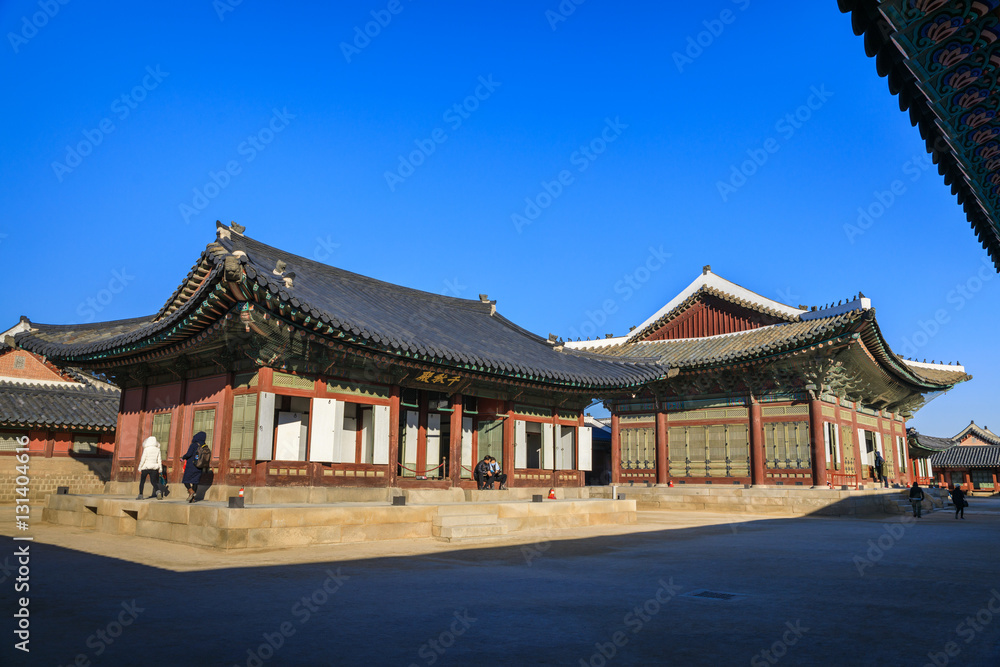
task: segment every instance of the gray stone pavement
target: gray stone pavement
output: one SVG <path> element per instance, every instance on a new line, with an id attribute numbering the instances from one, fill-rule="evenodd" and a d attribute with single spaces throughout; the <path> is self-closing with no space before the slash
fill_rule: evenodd
<path id="1" fill-rule="evenodd" d="M 0 655 L 1 665 L 436 665 L 775 665 L 1000 665 L 1000 501 L 975 498 L 964 522 L 941 510 L 917 521 L 901 516 L 868 519 L 778 518 L 675 512 L 640 512 L 639 525 L 583 528 L 466 546 L 423 540 L 300 548 L 228 554 L 141 538 L 101 535 L 33 522 L 30 533 L 30 655 L 13 650 L 14 576 L 13 510 L 0 507 L 0 609 L 8 625 Z M 729 600 L 689 596 L 701 590 L 737 594 Z"/>

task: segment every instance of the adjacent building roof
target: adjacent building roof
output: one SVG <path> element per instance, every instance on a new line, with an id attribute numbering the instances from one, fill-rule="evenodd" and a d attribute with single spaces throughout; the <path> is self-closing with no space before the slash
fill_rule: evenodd
<path id="1" fill-rule="evenodd" d="M 991 468 L 1000 467 L 1000 447 L 989 445 L 973 445 L 967 446 L 957 445 L 949 449 L 936 454 L 930 457 L 930 461 L 935 468 L 953 467 L 968 468 L 986 467 Z"/>
<path id="2" fill-rule="evenodd" d="M 208 246 L 179 288 L 156 315 L 80 326 L 61 326 L 30 323 L 31 330 L 16 335 L 17 345 L 54 358 L 98 367 L 134 356 L 137 352 L 170 347 L 203 331 L 220 306 L 210 299 L 231 299 L 229 285 L 237 284 L 246 298 L 272 313 L 281 312 L 305 330 L 368 350 L 477 373 L 584 388 L 616 388 L 637 386 L 661 376 L 667 369 L 653 361 L 614 359 L 566 349 L 519 327 L 499 314 L 489 299 L 471 300 L 433 294 L 373 279 L 288 253 L 243 235 L 236 228 L 219 225 L 219 239 Z"/>
<path id="3" fill-rule="evenodd" d="M 120 390 L 100 388 L 89 384 L 41 385 L 7 381 L 0 379 L 0 428 L 20 428 L 110 431 L 116 428 L 120 397 Z"/>
<path id="4" fill-rule="evenodd" d="M 898 97 L 901 111 L 908 111 L 911 124 L 917 126 L 935 165 L 962 207 L 973 230 L 1000 272 L 1000 98 L 996 83 L 1000 74 L 1000 0 L 838 0 L 841 12 L 850 12 L 855 35 L 863 35 L 866 54 L 875 58 L 878 75 L 887 77 L 890 92 Z"/>
<path id="5" fill-rule="evenodd" d="M 968 436 L 972 436 L 985 443 L 992 445 L 1000 446 L 1000 436 L 999 436 L 987 428 L 978 426 L 974 421 L 970 421 L 970 424 L 952 438 L 955 442 L 959 443 Z"/>
<path id="6" fill-rule="evenodd" d="M 869 354 L 889 376 L 922 392 L 942 391 L 971 378 L 961 365 L 918 362 L 901 358 L 891 351 L 878 326 L 870 299 L 862 295 L 821 308 L 793 308 L 766 298 L 714 274 L 706 266 L 701 276 L 627 336 L 566 343 L 569 347 L 617 358 L 654 359 L 676 371 L 729 367 L 770 360 L 780 356 L 835 343 L 863 342 Z M 683 312 L 708 295 L 732 305 L 742 311 L 763 312 L 777 321 L 772 324 L 733 322 L 731 328 L 754 327 L 720 334 L 662 340 L 649 339 Z"/>

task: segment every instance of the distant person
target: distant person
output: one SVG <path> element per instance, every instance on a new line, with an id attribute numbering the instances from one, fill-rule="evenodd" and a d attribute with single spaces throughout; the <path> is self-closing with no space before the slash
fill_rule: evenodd
<path id="1" fill-rule="evenodd" d="M 922 502 L 924 498 L 924 492 L 919 486 L 918 482 L 914 481 L 909 491 L 909 499 L 913 509 L 913 516 L 918 518 L 922 517 Z"/>
<path id="2" fill-rule="evenodd" d="M 486 455 L 476 466 L 474 470 L 474 476 L 479 490 L 484 490 L 490 482 L 492 468 L 489 461 L 490 456 Z"/>
<path id="3" fill-rule="evenodd" d="M 883 486 L 887 486 L 887 484 L 884 472 L 885 463 L 884 459 L 879 451 L 875 451 L 874 468 L 876 482 L 883 484 Z"/>
<path id="4" fill-rule="evenodd" d="M 496 483 L 497 481 L 499 491 L 506 488 L 507 476 L 501 469 L 498 463 L 494 457 L 490 456 L 491 477 L 490 482 L 490 489 L 495 479 Z"/>
<path id="5" fill-rule="evenodd" d="M 143 441 L 142 454 L 138 467 L 141 475 L 138 495 L 136 499 L 140 500 L 144 499 L 143 491 L 146 479 L 149 478 L 152 488 L 152 494 L 149 499 L 155 498 L 162 499 L 163 493 L 159 483 L 160 472 L 162 464 L 160 443 L 151 435 Z"/>
<path id="6" fill-rule="evenodd" d="M 198 451 L 200 447 L 206 443 L 207 434 L 203 432 L 199 432 L 194 435 L 191 443 L 185 455 L 180 457 L 186 461 L 182 481 L 188 492 L 187 502 L 196 502 L 198 487 L 201 481 L 202 473 L 202 469 L 198 467 Z"/>
<path id="7" fill-rule="evenodd" d="M 955 518 L 957 519 L 961 516 L 964 521 L 964 508 L 967 506 L 966 495 L 960 486 L 956 486 L 950 493 L 956 510 Z"/>

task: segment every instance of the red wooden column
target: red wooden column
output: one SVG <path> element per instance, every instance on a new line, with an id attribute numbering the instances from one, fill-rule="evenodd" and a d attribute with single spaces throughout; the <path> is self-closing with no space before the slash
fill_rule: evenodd
<path id="1" fill-rule="evenodd" d="M 221 422 L 221 428 L 220 449 L 218 457 L 219 483 L 227 483 L 232 430 L 234 398 L 233 393 L 234 373 L 226 372 L 226 384 L 219 408 L 222 413 L 222 419 L 215 422 Z"/>
<path id="2" fill-rule="evenodd" d="M 502 453 L 503 462 L 501 471 L 508 475 L 508 486 L 511 486 L 514 481 L 514 452 L 515 438 L 514 401 L 507 401 L 504 403 L 505 411 L 505 417 L 502 430 Z M 482 453 L 477 451 L 477 457 L 474 457 L 472 462 L 474 467 L 480 459 L 481 461 Z"/>
<path id="3" fill-rule="evenodd" d="M 420 391 L 418 402 L 419 409 L 418 430 L 416 462 L 416 470 L 415 477 L 428 476 L 427 449 L 428 412 L 429 400 L 427 391 Z"/>
<path id="4" fill-rule="evenodd" d="M 811 399 L 809 407 L 812 469 L 812 487 L 827 487 L 827 466 L 825 462 L 826 451 L 825 453 L 823 428 L 824 424 L 822 416 L 822 402 L 818 399 Z"/>
<path id="5" fill-rule="evenodd" d="M 656 414 L 656 427 L 655 431 L 656 443 L 656 478 L 658 484 L 667 484 L 669 476 L 668 441 L 668 417 L 666 412 L 661 410 Z"/>
<path id="6" fill-rule="evenodd" d="M 397 483 L 399 452 L 400 397 L 400 389 L 398 385 L 393 385 L 390 390 L 389 405 L 389 443 L 388 464 L 389 468 L 388 483 L 389 487 L 395 487 Z"/>
<path id="7" fill-rule="evenodd" d="M 450 423 L 450 436 L 448 460 L 449 462 L 449 474 L 452 486 L 459 486 L 461 478 L 461 452 L 462 430 L 463 415 L 462 411 L 463 407 L 463 396 L 460 394 L 453 394 L 451 401 L 452 411 Z"/>
<path id="8" fill-rule="evenodd" d="M 46 433 L 46 438 L 44 450 L 44 458 L 52 458 L 54 451 L 54 441 L 53 432 L 49 429 Z"/>
<path id="9" fill-rule="evenodd" d="M 765 462 L 764 441 L 762 419 L 762 409 L 760 403 L 751 395 L 749 410 L 749 430 L 751 474 L 751 481 L 753 485 L 761 485 L 765 483 L 764 462 Z"/>
<path id="10" fill-rule="evenodd" d="M 611 465 L 612 483 L 620 483 L 621 479 L 621 461 L 620 418 L 618 414 L 613 413 L 611 417 Z"/>

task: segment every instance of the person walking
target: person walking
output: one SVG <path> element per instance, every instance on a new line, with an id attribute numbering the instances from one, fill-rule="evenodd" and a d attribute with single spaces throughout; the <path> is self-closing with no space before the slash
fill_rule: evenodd
<path id="1" fill-rule="evenodd" d="M 188 492 L 187 502 L 191 503 L 195 501 L 198 487 L 201 481 L 202 471 L 197 465 L 198 451 L 201 445 L 205 444 L 206 440 L 206 433 L 202 432 L 198 432 L 193 436 L 192 441 L 186 453 L 181 458 L 186 461 L 182 481 Z"/>
<path id="2" fill-rule="evenodd" d="M 138 466 L 141 476 L 137 500 L 144 499 L 143 490 L 147 476 L 150 480 L 153 494 L 148 498 L 162 499 L 163 493 L 159 484 L 160 471 L 162 466 L 161 447 L 155 437 L 151 436 L 144 440 L 141 458 Z"/>
<path id="3" fill-rule="evenodd" d="M 961 486 L 957 486 L 950 492 L 956 511 L 955 519 L 957 519 L 961 516 L 964 521 L 964 509 L 967 505 L 965 492 L 962 490 Z"/>
<path id="4" fill-rule="evenodd" d="M 885 462 L 880 451 L 875 451 L 874 466 L 876 481 L 884 486 L 887 486 L 887 484 L 884 472 Z"/>
<path id="5" fill-rule="evenodd" d="M 919 486 L 918 482 L 914 481 L 909 491 L 909 500 L 913 509 L 913 517 L 922 518 L 922 502 L 924 498 L 924 492 Z"/>

